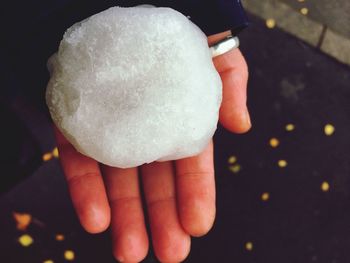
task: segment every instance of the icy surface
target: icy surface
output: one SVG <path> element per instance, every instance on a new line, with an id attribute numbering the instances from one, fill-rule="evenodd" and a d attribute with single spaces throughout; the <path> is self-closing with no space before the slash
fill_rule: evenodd
<path id="1" fill-rule="evenodd" d="M 208 143 L 216 129 L 221 98 L 221 80 L 213 65 L 206 38 L 199 28 L 178 12 L 169 8 L 147 8 L 141 7 L 125 8 L 113 7 L 76 24 L 67 30 L 60 44 L 58 52 L 49 59 L 48 65 L 51 76 L 47 89 L 46 98 L 52 118 L 57 126 L 78 151 L 104 164 L 123 168 L 132 167 L 157 160 L 161 161 L 177 159 L 195 155 L 202 151 Z"/>

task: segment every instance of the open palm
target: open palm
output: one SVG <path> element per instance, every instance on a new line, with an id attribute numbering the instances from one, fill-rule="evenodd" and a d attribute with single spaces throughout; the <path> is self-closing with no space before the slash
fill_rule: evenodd
<path id="1" fill-rule="evenodd" d="M 90 233 L 102 232 L 111 225 L 111 229 L 113 240 L 113 253 L 120 262 L 137 262 L 142 260 L 148 252 L 149 244 L 146 228 L 145 217 L 140 189 L 141 184 L 146 202 L 148 219 L 154 251 L 159 260 L 163 262 L 178 262 L 186 258 L 190 250 L 190 236 L 201 236 L 207 233 L 212 226 L 215 218 L 215 189 L 213 155 L 213 146 L 212 141 L 202 153 L 196 156 L 171 162 L 156 162 L 133 168 L 123 169 L 101 165 L 94 160 L 79 153 L 74 148 L 57 129 L 55 129 L 61 162 L 65 173 L 74 206 L 83 227 Z M 238 48 L 212 59 L 223 83 L 223 100 L 220 110 L 220 121 L 222 125 L 232 132 L 241 133 L 250 129 L 249 115 L 246 106 L 246 90 L 248 74 L 246 63 Z M 208 38 L 209 43 L 219 40 L 230 32 L 224 32 Z"/>

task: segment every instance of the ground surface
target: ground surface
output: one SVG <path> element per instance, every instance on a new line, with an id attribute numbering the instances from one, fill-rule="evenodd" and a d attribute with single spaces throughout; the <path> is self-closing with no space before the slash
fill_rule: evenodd
<path id="1" fill-rule="evenodd" d="M 292 0 L 278 0 L 287 4 L 297 11 L 304 7 L 309 9 L 308 16 L 315 20 L 340 33 L 350 39 L 350 1 L 346 0 L 328 1 L 330 0 L 306 0 L 302 1 Z"/>

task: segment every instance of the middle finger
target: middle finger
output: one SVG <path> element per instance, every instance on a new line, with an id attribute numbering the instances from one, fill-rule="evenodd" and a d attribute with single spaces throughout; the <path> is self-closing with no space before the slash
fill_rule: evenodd
<path id="1" fill-rule="evenodd" d="M 189 252 L 190 248 L 190 237 L 183 229 L 180 223 L 177 211 L 176 204 L 175 190 L 174 173 L 171 162 L 155 162 L 153 163 L 142 166 L 142 178 L 147 206 L 154 249 L 156 255 L 161 262 L 179 262 L 185 259 Z"/>
<path id="2" fill-rule="evenodd" d="M 139 262 L 145 257 L 148 251 L 148 241 L 143 212 L 138 179 L 137 168 L 123 169 L 106 166 L 103 166 L 103 172 L 106 183 L 107 191 L 110 204 L 112 217 L 111 221 L 113 245 L 113 251 L 116 258 L 122 262 Z"/>

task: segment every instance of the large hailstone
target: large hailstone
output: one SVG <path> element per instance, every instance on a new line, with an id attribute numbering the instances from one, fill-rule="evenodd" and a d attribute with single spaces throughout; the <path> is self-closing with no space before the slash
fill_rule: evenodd
<path id="1" fill-rule="evenodd" d="M 56 125 L 79 152 L 107 165 L 124 168 L 137 166 L 155 161 L 173 160 L 196 155 L 204 149 L 216 130 L 220 103 L 222 86 L 220 78 L 214 67 L 205 34 L 185 16 L 171 8 L 149 8 L 139 7 L 127 8 L 113 7 L 72 26 L 66 31 L 60 44 L 58 52 L 49 59 L 48 65 L 51 75 L 47 88 L 46 99 L 52 117 Z"/>

